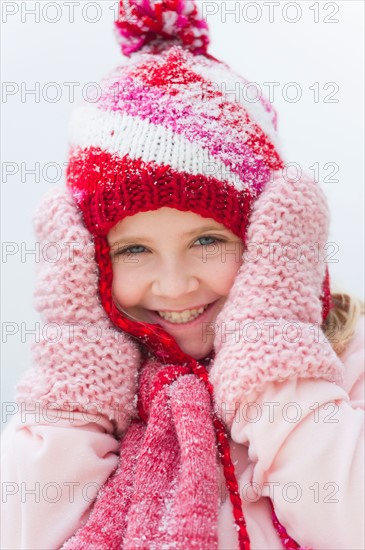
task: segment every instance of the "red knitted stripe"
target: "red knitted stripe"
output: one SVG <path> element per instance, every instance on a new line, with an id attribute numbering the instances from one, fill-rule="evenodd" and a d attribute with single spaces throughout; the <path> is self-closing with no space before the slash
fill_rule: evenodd
<path id="1" fill-rule="evenodd" d="M 162 58 L 150 60 L 145 63 L 139 65 L 129 73 L 128 78 L 140 80 L 141 82 L 150 86 L 156 86 L 165 88 L 166 92 L 173 96 L 186 93 L 184 86 L 194 83 L 199 83 L 206 84 L 204 78 L 183 63 L 183 58 L 181 53 L 174 50 L 169 52 L 168 56 L 162 64 L 157 63 Z M 207 87 L 205 85 L 203 89 Z"/>
<path id="2" fill-rule="evenodd" d="M 196 175 L 176 171 L 169 166 L 162 166 L 152 162 L 147 163 L 139 159 L 132 159 L 127 155 L 121 158 L 103 151 L 99 148 L 92 147 L 84 149 L 77 148 L 71 153 L 67 171 L 67 185 L 71 190 L 79 207 L 83 212 L 86 225 L 90 232 L 96 235 L 106 235 L 111 228 L 125 217 L 146 211 L 167 207 L 174 208 L 183 211 L 191 211 L 206 218 L 213 218 L 224 225 L 244 241 L 247 222 L 254 198 L 248 189 L 240 192 L 232 186 L 210 176 Z"/>

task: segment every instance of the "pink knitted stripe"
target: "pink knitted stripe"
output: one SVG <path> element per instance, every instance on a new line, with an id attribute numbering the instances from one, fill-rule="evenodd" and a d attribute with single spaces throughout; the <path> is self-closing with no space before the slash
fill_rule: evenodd
<path id="1" fill-rule="evenodd" d="M 99 108 L 106 110 L 122 111 L 132 116 L 148 119 L 153 123 L 169 128 L 192 141 L 200 140 L 202 146 L 239 176 L 243 182 L 260 191 L 269 178 L 271 170 L 277 170 L 282 166 L 282 162 L 270 139 L 250 117 L 243 105 L 223 101 L 221 92 L 211 92 L 205 106 L 202 102 L 202 88 L 206 83 L 203 78 L 195 74 L 195 81 L 189 84 L 189 94 L 185 86 L 183 92 L 176 86 L 159 82 L 157 87 L 151 80 L 150 66 L 136 68 L 135 74 L 130 75 L 123 87 L 113 81 L 100 99 Z"/>
<path id="2" fill-rule="evenodd" d="M 240 102 L 247 110 L 252 118 L 258 123 L 263 130 L 271 139 L 275 138 L 277 127 L 277 113 L 273 106 L 260 91 L 255 84 L 246 79 L 245 77 L 236 72 L 224 62 L 217 63 L 217 61 L 207 57 L 199 56 L 195 56 L 191 63 L 192 69 L 207 81 L 212 83 L 212 88 L 219 89 L 224 96 Z M 249 96 L 249 92 L 250 86 L 254 92 L 255 87 L 258 94 L 257 101 L 246 99 L 246 95 Z"/>

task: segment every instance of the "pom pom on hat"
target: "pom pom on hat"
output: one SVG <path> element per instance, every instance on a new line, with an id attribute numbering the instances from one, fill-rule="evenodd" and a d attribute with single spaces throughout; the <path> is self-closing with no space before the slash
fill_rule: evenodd
<path id="1" fill-rule="evenodd" d="M 119 17 L 115 24 L 115 29 L 123 54 L 129 57 L 133 53 L 147 46 L 150 53 L 157 53 L 166 48 L 166 44 L 170 41 L 178 43 L 195 54 L 206 54 L 209 42 L 208 24 L 199 17 L 197 6 L 193 0 L 120 0 L 119 7 Z"/>

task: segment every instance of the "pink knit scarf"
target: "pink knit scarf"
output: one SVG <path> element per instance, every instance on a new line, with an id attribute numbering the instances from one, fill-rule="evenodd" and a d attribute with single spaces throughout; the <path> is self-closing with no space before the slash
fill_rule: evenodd
<path id="1" fill-rule="evenodd" d="M 205 385 L 189 368 L 178 365 L 165 366 L 160 363 L 149 361 L 141 370 L 139 387 L 138 408 L 141 419 L 133 420 L 123 438 L 120 450 L 121 459 L 118 468 L 100 492 L 88 522 L 63 548 L 77 550 L 95 548 L 99 550 L 123 549 L 127 550 L 146 549 L 178 549 L 197 548 L 203 550 L 213 550 L 218 548 L 219 471 L 216 441 L 212 418 L 211 398 Z"/>

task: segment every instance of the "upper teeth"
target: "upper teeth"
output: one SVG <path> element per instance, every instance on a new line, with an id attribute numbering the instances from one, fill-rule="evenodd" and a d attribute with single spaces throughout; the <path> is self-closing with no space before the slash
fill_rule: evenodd
<path id="1" fill-rule="evenodd" d="M 164 318 L 173 323 L 177 323 L 177 324 L 186 322 L 196 318 L 203 313 L 208 306 L 208 305 L 198 309 L 186 310 L 182 312 L 168 312 L 158 311 L 159 315 Z"/>

